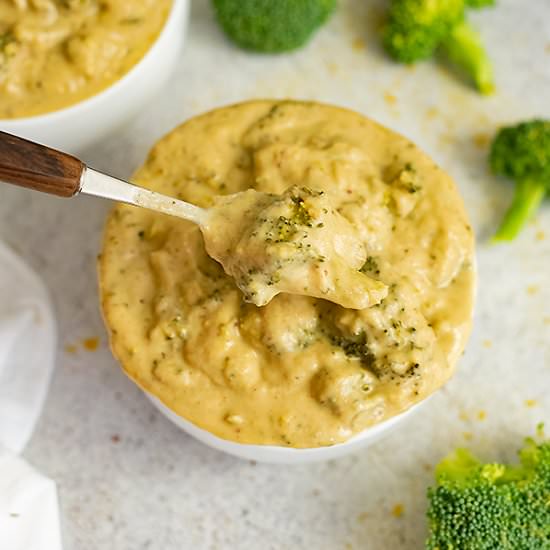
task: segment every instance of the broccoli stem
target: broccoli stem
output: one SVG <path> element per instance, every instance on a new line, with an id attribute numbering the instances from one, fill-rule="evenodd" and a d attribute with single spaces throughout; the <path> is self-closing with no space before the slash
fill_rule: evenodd
<path id="1" fill-rule="evenodd" d="M 471 473 L 475 469 L 483 464 L 476 458 L 475 458 L 469 450 L 462 448 L 457 448 L 453 453 L 442 460 L 437 466 L 435 471 L 437 479 L 445 477 L 456 482 L 463 482 Z"/>
<path id="2" fill-rule="evenodd" d="M 493 92 L 495 87 L 494 82 L 492 65 L 486 52 L 481 42 L 479 34 L 465 20 L 453 27 L 451 32 L 441 45 L 444 52 L 450 61 L 472 78 L 478 90 L 483 94 L 489 94 Z"/>
<path id="3" fill-rule="evenodd" d="M 538 208 L 546 193 L 546 185 L 538 180 L 534 179 L 526 178 L 525 179 L 517 180 L 514 198 L 512 203 L 505 215 L 501 225 L 492 239 L 493 242 L 506 241 L 511 241 L 518 235 L 521 229 L 532 216 Z"/>

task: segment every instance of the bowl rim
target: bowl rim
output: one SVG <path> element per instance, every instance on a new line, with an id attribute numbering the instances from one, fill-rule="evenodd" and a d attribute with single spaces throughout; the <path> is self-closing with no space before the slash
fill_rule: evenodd
<path id="1" fill-rule="evenodd" d="M 35 115 L 12 118 L 0 118 L 0 124 L 5 128 L 13 129 L 34 123 L 42 124 L 73 115 L 80 110 L 90 109 L 94 110 L 96 105 L 109 98 L 109 96 L 115 94 L 123 87 L 127 85 L 129 80 L 133 79 L 135 74 L 140 70 L 142 65 L 156 53 L 160 47 L 161 40 L 169 31 L 178 19 L 180 14 L 187 18 L 190 3 L 189 0 L 172 0 L 172 4 L 170 10 L 158 35 L 142 57 L 125 73 L 105 88 L 94 94 L 81 100 L 56 110 Z"/>
<path id="2" fill-rule="evenodd" d="M 351 452 L 365 445 L 370 441 L 374 442 L 384 433 L 397 426 L 403 420 L 409 417 L 431 399 L 435 392 L 403 411 L 395 415 L 369 426 L 345 440 L 329 445 L 314 447 L 305 447 L 301 448 L 270 444 L 245 443 L 223 438 L 197 425 L 174 411 L 155 395 L 146 390 L 141 388 L 146 397 L 166 418 L 191 437 L 199 442 L 224 453 L 234 456 L 242 457 L 256 452 L 265 457 L 256 459 L 262 462 L 266 462 L 265 455 L 270 454 L 275 458 L 310 457 L 317 456 L 322 460 L 321 455 L 332 455 Z M 327 460 L 334 457 L 327 456 Z"/>

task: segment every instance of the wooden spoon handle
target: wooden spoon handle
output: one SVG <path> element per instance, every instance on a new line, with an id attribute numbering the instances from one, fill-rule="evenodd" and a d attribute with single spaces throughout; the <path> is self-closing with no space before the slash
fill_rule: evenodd
<path id="1" fill-rule="evenodd" d="M 70 155 L 4 132 L 0 132 L 0 181 L 63 197 L 71 197 L 79 192 L 81 179 L 85 166 L 81 161 Z"/>

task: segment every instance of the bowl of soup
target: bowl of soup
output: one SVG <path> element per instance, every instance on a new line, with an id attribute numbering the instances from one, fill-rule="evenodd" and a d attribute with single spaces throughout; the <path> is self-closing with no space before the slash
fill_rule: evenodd
<path id="1" fill-rule="evenodd" d="M 189 0 L 68 0 L 64 2 L 49 0 L 32 0 L 24 1 L 0 0 L 0 129 L 70 152 L 77 152 L 100 139 L 133 117 L 160 91 L 179 60 L 188 17 Z"/>
<path id="2" fill-rule="evenodd" d="M 474 237 L 458 189 L 450 177 L 410 141 L 356 112 L 312 102 L 266 100 L 248 102 L 215 110 L 188 121 L 160 140 L 134 176 L 135 183 L 207 208 L 222 196 L 250 189 L 279 196 L 293 186 L 304 186 L 322 197 L 354 230 L 366 252 L 358 271 L 382 284 L 385 292 L 366 307 L 353 309 L 315 295 L 280 292 L 264 305 L 256 306 L 206 250 L 200 229 L 190 222 L 126 205 L 117 205 L 107 221 L 99 265 L 100 295 L 112 350 L 125 372 L 150 396 L 154 404 L 181 428 L 208 445 L 237 456 L 271 462 L 298 462 L 335 458 L 366 445 L 403 418 L 450 379 L 470 333 L 475 288 Z M 302 247 L 298 237 L 312 218 L 302 213 L 294 221 L 281 215 L 281 230 L 265 241 L 266 248 L 281 244 Z"/>

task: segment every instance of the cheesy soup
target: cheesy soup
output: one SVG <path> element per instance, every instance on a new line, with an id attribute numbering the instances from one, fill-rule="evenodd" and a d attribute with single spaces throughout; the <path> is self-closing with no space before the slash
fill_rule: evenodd
<path id="1" fill-rule="evenodd" d="M 261 208 L 274 208 L 272 220 L 298 215 L 298 226 L 266 226 L 260 215 L 251 214 L 247 227 L 257 227 L 251 247 L 238 251 L 241 221 L 255 209 L 236 207 L 216 234 L 223 261 L 233 263 L 233 277 L 208 255 L 200 228 L 187 221 L 125 205 L 116 206 L 107 223 L 99 266 L 102 306 L 114 354 L 132 380 L 181 416 L 217 436 L 242 443 L 279 445 L 301 448 L 324 446 L 344 441 L 372 425 L 399 414 L 430 395 L 450 378 L 470 331 L 474 289 L 474 236 L 453 180 L 411 142 L 355 112 L 316 103 L 281 101 L 254 101 L 216 110 L 188 121 L 158 142 L 134 177 L 135 183 L 207 208 L 223 202 L 228 194 L 253 190 L 274 198 Z M 344 259 L 348 277 L 339 287 L 345 299 L 299 290 L 296 280 L 309 286 L 315 278 L 307 272 L 297 277 L 262 269 L 269 238 L 280 237 L 285 246 L 296 241 L 302 223 L 318 208 L 326 218 L 327 232 L 302 235 L 327 262 Z M 258 258 L 258 272 L 238 271 L 242 259 Z M 293 245 L 282 255 L 299 259 L 303 251 Z M 264 297 L 253 303 L 255 292 Z M 363 292 L 369 299 L 357 302 Z"/>
<path id="2" fill-rule="evenodd" d="M 172 0 L 0 0 L 0 119 L 6 119 L 38 115 L 66 107 L 98 93 L 127 73 L 144 55 L 158 36 L 170 10 Z"/>

